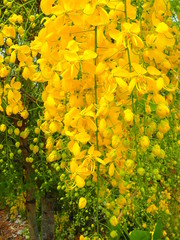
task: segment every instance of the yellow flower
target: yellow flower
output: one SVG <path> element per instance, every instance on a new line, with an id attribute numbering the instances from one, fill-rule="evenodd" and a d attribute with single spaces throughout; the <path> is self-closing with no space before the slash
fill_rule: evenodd
<path id="1" fill-rule="evenodd" d="M 76 183 L 79 188 L 83 188 L 85 186 L 85 182 L 83 178 L 78 175 L 77 175 L 75 179 L 75 181 Z"/>
<path id="2" fill-rule="evenodd" d="M 22 111 L 21 114 L 20 114 L 23 119 L 27 119 L 29 115 L 28 111 L 26 109 Z"/>
<path id="3" fill-rule="evenodd" d="M 33 153 L 36 154 L 39 150 L 39 146 L 35 145 L 33 148 Z"/>
<path id="4" fill-rule="evenodd" d="M 52 10 L 52 5 L 54 4 L 55 0 L 42 0 L 40 4 L 41 9 L 43 13 L 47 15 L 51 14 Z"/>
<path id="5" fill-rule="evenodd" d="M 115 170 L 114 163 L 111 163 L 109 167 L 109 175 L 111 178 L 114 174 Z"/>
<path id="6" fill-rule="evenodd" d="M 4 44 L 4 38 L 2 33 L 0 33 L 0 46 L 3 46 Z"/>
<path id="7" fill-rule="evenodd" d="M 17 17 L 19 17 L 15 14 L 14 14 L 10 17 L 9 18 L 9 22 L 15 23 L 17 21 Z"/>
<path id="8" fill-rule="evenodd" d="M 121 209 L 126 205 L 126 200 L 121 194 L 120 196 L 117 200 L 118 207 Z"/>
<path id="9" fill-rule="evenodd" d="M 150 141 L 148 137 L 147 136 L 143 136 L 142 138 L 141 136 L 140 143 L 143 148 L 148 148 L 150 143 Z"/>
<path id="10" fill-rule="evenodd" d="M 106 126 L 106 122 L 104 118 L 103 117 L 100 121 L 99 126 L 99 131 L 102 132 L 105 130 Z"/>
<path id="11" fill-rule="evenodd" d="M 6 108 L 6 113 L 9 117 L 12 113 L 12 111 L 13 111 L 11 106 L 9 104 Z"/>
<path id="12" fill-rule="evenodd" d="M 10 37 L 14 39 L 16 36 L 16 31 L 14 26 L 12 25 L 6 26 L 8 25 L 4 25 L 2 32 L 6 37 Z"/>
<path id="13" fill-rule="evenodd" d="M 79 208 L 81 209 L 85 207 L 87 203 L 87 202 L 86 198 L 82 197 L 79 199 Z"/>
<path id="14" fill-rule="evenodd" d="M 160 118 L 164 118 L 168 116 L 169 114 L 169 110 L 168 105 L 167 107 L 164 103 L 160 103 L 157 107 L 156 109 L 156 113 Z"/>
<path id="15" fill-rule="evenodd" d="M 117 217 L 116 216 L 112 216 L 110 219 L 110 222 L 112 226 L 116 226 L 118 223 Z"/>
<path id="16" fill-rule="evenodd" d="M 54 145 L 54 138 L 53 140 L 52 136 L 51 136 L 47 138 L 46 143 L 46 149 L 50 151 L 50 149 L 51 151 Z"/>
<path id="17" fill-rule="evenodd" d="M 112 137 L 112 146 L 113 148 L 117 148 L 120 144 L 120 142 L 121 140 L 119 136 L 115 135 Z"/>
<path id="18" fill-rule="evenodd" d="M 0 126 L 0 130 L 1 132 L 5 132 L 6 128 L 6 125 L 5 124 L 1 124 Z"/>
<path id="19" fill-rule="evenodd" d="M 142 176 L 145 174 L 145 169 L 141 167 L 137 169 L 137 173 Z"/>
<path id="20" fill-rule="evenodd" d="M 56 132 L 60 131 L 60 129 L 58 123 L 53 121 L 53 122 L 50 123 L 49 128 L 49 129 L 52 134 Z"/>
<path id="21" fill-rule="evenodd" d="M 22 127 L 22 123 L 23 123 L 20 119 L 18 122 L 17 120 L 17 125 L 18 127 Z"/>
<path id="22" fill-rule="evenodd" d="M 150 114 L 151 112 L 151 107 L 150 106 L 146 104 L 145 106 L 145 110 L 147 114 Z"/>
<path id="23" fill-rule="evenodd" d="M 33 22 L 35 20 L 35 16 L 34 15 L 30 15 L 29 18 L 30 22 Z"/>
<path id="24" fill-rule="evenodd" d="M 10 63 L 15 63 L 16 58 L 16 54 L 15 50 L 11 53 L 10 60 L 9 59 Z"/>
<path id="25" fill-rule="evenodd" d="M 160 33 L 166 33 L 167 32 L 169 28 L 168 25 L 163 22 L 159 23 L 156 29 L 157 32 Z"/>
<path id="26" fill-rule="evenodd" d="M 26 80 L 28 79 L 30 75 L 30 71 L 28 67 L 25 67 L 22 73 L 23 78 Z"/>
<path id="27" fill-rule="evenodd" d="M 12 39 L 11 38 L 7 38 L 6 43 L 9 47 L 10 46 L 12 45 Z"/>
<path id="28" fill-rule="evenodd" d="M 81 150 L 79 145 L 76 141 L 73 146 L 72 151 L 75 157 L 76 157 L 80 154 L 80 150 Z"/>
<path id="29" fill-rule="evenodd" d="M 164 238 L 167 234 L 167 233 L 164 229 L 163 231 L 163 236 Z"/>
<path id="30" fill-rule="evenodd" d="M 164 135 L 163 133 L 158 131 L 156 135 L 158 139 L 161 139 L 159 140 L 163 139 Z"/>
<path id="31" fill-rule="evenodd" d="M 133 168 L 134 166 L 134 161 L 130 159 L 126 159 L 128 160 L 125 162 L 126 167 L 129 169 Z"/>
<path id="32" fill-rule="evenodd" d="M 22 132 L 20 133 L 20 137 L 24 139 L 26 139 L 28 136 L 30 132 L 31 131 L 27 128 Z"/>
<path id="33" fill-rule="evenodd" d="M 130 109 L 126 109 L 124 112 L 124 119 L 128 124 L 129 122 L 129 124 L 133 122 L 133 114 L 131 110 Z"/>
<path id="34" fill-rule="evenodd" d="M 79 141 L 80 142 L 85 144 L 86 143 L 90 140 L 90 135 L 83 131 L 84 132 L 79 133 L 75 135 L 75 139 Z"/>
<path id="35" fill-rule="evenodd" d="M 23 21 L 23 17 L 20 15 L 18 15 L 17 18 L 18 23 L 21 24 Z"/>
<path id="36" fill-rule="evenodd" d="M 15 135 L 19 135 L 20 133 L 20 132 L 19 128 L 15 128 L 14 131 L 14 132 Z"/>
<path id="37" fill-rule="evenodd" d="M 160 124 L 158 126 L 159 131 L 164 134 L 168 132 L 170 129 L 169 122 L 166 118 L 165 120 L 161 120 Z"/>
<path id="38" fill-rule="evenodd" d="M 152 153 L 156 156 L 159 156 L 160 154 L 161 149 L 159 145 L 157 144 L 155 145 L 154 145 L 152 149 Z"/>
<path id="39" fill-rule="evenodd" d="M 84 236 L 82 234 L 79 239 L 80 240 L 85 240 Z"/>
<path id="40" fill-rule="evenodd" d="M 6 77 L 9 73 L 9 69 L 8 71 L 7 67 L 3 66 L 5 67 L 1 67 L 0 72 L 0 77 L 2 78 Z"/>
<path id="41" fill-rule="evenodd" d="M 117 42 L 121 43 L 126 47 L 130 42 L 132 43 L 134 48 L 143 48 L 144 44 L 142 40 L 138 35 L 139 31 L 140 33 L 140 28 L 138 24 L 134 23 L 131 24 L 126 22 L 122 24 L 122 30 L 120 34 L 118 40 L 117 38 Z"/>
<path id="42" fill-rule="evenodd" d="M 117 231 L 114 230 L 110 232 L 110 236 L 113 238 L 117 237 L 118 236 Z"/>
<path id="43" fill-rule="evenodd" d="M 147 213 L 156 213 L 158 209 L 153 203 L 152 205 L 151 205 L 146 209 Z"/>
<path id="44" fill-rule="evenodd" d="M 36 127 L 34 130 L 35 134 L 37 134 L 37 136 L 40 132 L 40 128 Z"/>
<path id="45" fill-rule="evenodd" d="M 55 150 L 54 150 L 47 156 L 47 160 L 50 162 L 53 162 L 59 159 L 60 157 L 57 151 Z M 33 149 L 34 149 L 34 148 L 33 147 Z"/>
<path id="46" fill-rule="evenodd" d="M 142 227 L 145 228 L 147 227 L 147 224 L 145 223 L 143 223 Z"/>
<path id="47" fill-rule="evenodd" d="M 47 98 L 47 106 L 50 107 L 54 107 L 56 104 L 55 100 L 50 94 Z"/>

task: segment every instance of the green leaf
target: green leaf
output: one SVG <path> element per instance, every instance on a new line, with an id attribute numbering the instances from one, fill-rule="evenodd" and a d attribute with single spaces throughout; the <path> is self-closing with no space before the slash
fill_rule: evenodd
<path id="1" fill-rule="evenodd" d="M 133 231 L 130 236 L 130 240 L 151 240 L 151 234 L 149 232 L 140 230 L 133 230 Z"/>
<path id="2" fill-rule="evenodd" d="M 161 221 L 159 220 L 156 225 L 155 230 L 153 236 L 153 240 L 157 240 L 161 239 L 163 229 L 163 225 Z"/>
<path id="3" fill-rule="evenodd" d="M 149 104 L 152 112 L 155 112 L 156 110 L 156 104 L 151 100 Z"/>
<path id="4" fill-rule="evenodd" d="M 129 236 L 127 225 L 127 222 L 126 224 L 125 222 L 124 227 L 123 229 L 127 236 Z"/>

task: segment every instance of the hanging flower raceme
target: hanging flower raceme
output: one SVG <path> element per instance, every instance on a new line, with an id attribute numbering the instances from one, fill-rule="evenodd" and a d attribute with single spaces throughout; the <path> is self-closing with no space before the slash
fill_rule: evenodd
<path id="1" fill-rule="evenodd" d="M 132 214 L 139 214 L 136 204 L 140 201 L 146 201 L 151 193 L 162 187 L 158 185 L 161 179 L 163 184 L 166 168 L 162 168 L 163 174 L 161 174 L 161 161 L 153 161 L 157 158 L 168 161 L 168 152 L 164 143 L 166 137 L 178 139 L 176 131 L 172 135 L 173 127 L 171 115 L 172 108 L 176 108 L 175 104 L 179 78 L 177 71 L 179 67 L 179 47 L 177 43 L 179 36 L 167 21 L 170 15 L 166 11 L 168 7 L 163 0 L 155 0 L 151 3 L 139 1 L 138 11 L 132 0 L 112 1 L 102 0 L 86 1 L 65 0 L 59 1 L 49 0 L 41 0 L 41 12 L 47 16 L 41 22 L 44 26 L 29 46 L 19 47 L 11 45 L 11 40 L 6 41 L 11 47 L 10 61 L 13 65 L 18 59 L 23 78 L 42 83 L 43 87 L 42 99 L 44 104 L 41 128 L 45 135 L 46 158 L 50 165 L 59 164 L 61 165 L 67 180 L 65 187 L 69 189 L 79 188 L 79 191 L 85 191 L 88 182 L 93 181 L 97 191 L 97 204 L 100 204 L 108 210 L 107 216 L 113 228 L 117 227 L 118 223 L 123 224 L 123 219 Z M 9 84 L 6 88 L 6 97 L 9 103 L 19 96 L 20 91 Z M 149 216 L 158 212 L 159 202 L 149 203 L 143 208 Z M 9 70 L 2 58 L 0 72 L 1 76 L 7 76 Z M 82 197 L 78 204 L 81 210 L 87 205 L 87 199 Z M 118 232 L 113 229 L 109 235 L 113 238 L 117 237 Z M 0 38 L 0 45 L 3 45 L 5 35 L 6 28 Z M 39 150 L 37 145 L 31 149 L 36 154 Z M 173 109 L 174 113 L 173 119 L 178 118 L 178 113 Z M 26 115 L 25 109 L 20 113 Z M 10 21 L 15 21 L 15 15 Z M 149 188 L 147 193 L 146 182 Z M 9 108 L 8 113 L 13 111 Z M 82 234 L 80 238 L 85 239 Z"/>
<path id="2" fill-rule="evenodd" d="M 4 87 L 4 96 L 6 96 L 7 101 L 6 112 L 8 116 L 12 114 L 16 114 L 21 113 L 23 118 L 26 119 L 28 116 L 28 112 L 27 115 L 25 115 L 23 114 L 24 108 L 21 99 L 21 95 L 20 91 L 21 87 L 21 83 L 19 82 L 15 82 L 15 77 L 11 80 L 10 84 L 6 84 Z"/>

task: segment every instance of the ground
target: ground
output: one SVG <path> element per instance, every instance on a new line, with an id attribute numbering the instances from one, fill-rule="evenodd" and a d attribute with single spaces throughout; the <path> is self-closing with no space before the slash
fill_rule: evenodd
<path id="1" fill-rule="evenodd" d="M 26 227 L 26 222 L 24 222 L 17 217 L 17 218 L 12 221 L 9 218 L 7 211 L 3 210 L 0 209 L 0 240 L 22 240 L 26 239 L 26 238 L 22 236 L 24 231 Z"/>

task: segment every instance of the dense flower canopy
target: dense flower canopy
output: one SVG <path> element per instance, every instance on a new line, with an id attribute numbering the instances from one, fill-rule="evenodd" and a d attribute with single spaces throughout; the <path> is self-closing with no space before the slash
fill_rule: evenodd
<path id="1" fill-rule="evenodd" d="M 24 41 L 24 30 L 20 25 L 23 21 L 22 16 L 12 15 L 8 18 L 8 23 L 1 26 L 0 37 L 0 47 L 7 49 L 0 57 L 0 76 L 2 80 L 0 87 L 0 110 L 4 116 L 12 117 L 17 116 L 18 120 L 29 122 L 32 109 L 28 110 L 29 106 L 24 96 L 23 87 L 32 85 L 35 92 L 35 97 L 27 94 L 38 109 L 36 129 L 34 131 L 36 135 L 43 134 L 43 144 L 38 145 L 39 138 L 33 137 L 33 142 L 29 147 L 32 155 L 25 160 L 31 164 L 42 145 L 47 166 L 54 166 L 62 171 L 60 178 L 67 191 L 87 189 L 89 182 L 95 184 L 97 201 L 97 208 L 102 205 L 112 227 L 111 238 L 115 238 L 118 234 L 115 228 L 120 222 L 124 224 L 123 216 L 133 216 L 133 213 L 141 212 L 136 205 L 138 201 L 144 201 L 143 207 L 145 214 L 151 214 L 152 218 L 158 213 L 169 217 L 169 203 L 173 189 L 167 189 L 164 184 L 167 173 L 173 164 L 170 159 L 173 149 L 177 149 L 179 144 L 179 127 L 180 109 L 178 103 L 179 99 L 180 39 L 179 29 L 172 20 L 172 14 L 169 1 L 165 0 L 143 1 L 117 0 L 58 0 L 41 0 L 40 6 L 43 16 L 40 23 L 41 28 L 28 43 Z M 32 130 L 26 126 L 19 133 L 17 129 L 17 120 L 15 120 L 16 130 L 15 135 L 26 140 Z M 88 207 L 88 197 L 80 197 L 78 208 L 82 209 Z M 7 131 L 1 123 L 0 132 Z M 31 16 L 29 21 L 33 22 L 35 18 Z M 97 221 L 97 232 L 99 232 L 98 219 Z M 150 228 L 155 227 L 149 222 Z"/>

